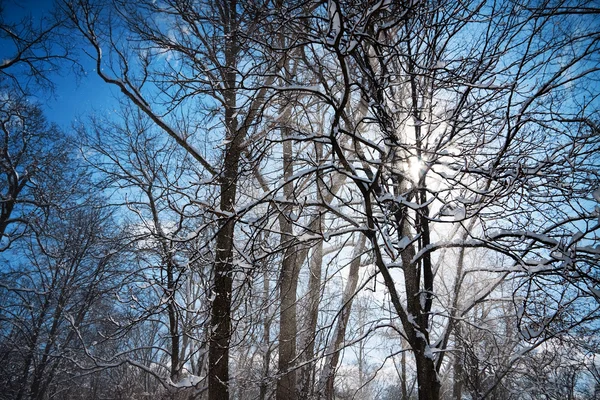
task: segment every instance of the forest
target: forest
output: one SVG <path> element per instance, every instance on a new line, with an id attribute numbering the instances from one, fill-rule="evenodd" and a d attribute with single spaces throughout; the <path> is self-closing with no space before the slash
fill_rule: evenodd
<path id="1" fill-rule="evenodd" d="M 34 1 L 0 0 L 0 399 L 325 400 L 538 400 L 600 400 L 600 2 L 589 0 L 79 0 Z M 55 122 L 75 105 L 61 102 L 65 79 L 82 84 L 96 82 L 86 95 L 96 108 L 62 125 Z"/>

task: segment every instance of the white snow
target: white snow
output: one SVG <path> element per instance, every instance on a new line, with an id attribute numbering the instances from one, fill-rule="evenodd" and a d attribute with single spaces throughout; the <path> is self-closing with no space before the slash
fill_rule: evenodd
<path id="1" fill-rule="evenodd" d="M 425 348 L 425 352 L 424 353 L 425 357 L 432 360 L 434 359 L 434 355 L 430 346 L 428 344 Z"/>
<path id="2" fill-rule="evenodd" d="M 203 380 L 199 377 L 195 375 L 190 375 L 183 378 L 178 382 L 172 382 L 173 386 L 180 388 L 190 387 L 195 386 Z"/>
<path id="3" fill-rule="evenodd" d="M 398 246 L 401 250 L 405 249 L 410 245 L 412 241 L 411 240 L 408 236 L 403 236 L 401 240 L 399 241 Z"/>
<path id="4" fill-rule="evenodd" d="M 193 231 L 191 232 L 187 235 L 185 240 L 188 241 L 196 238 L 197 234 L 197 232 Z"/>
<path id="5" fill-rule="evenodd" d="M 580 239 L 584 237 L 584 233 L 583 233 L 580 231 L 579 231 L 574 234 L 573 235 L 571 239 L 571 244 L 576 242 L 580 240 Z"/>
<path id="6" fill-rule="evenodd" d="M 593 190 L 592 195 L 596 201 L 600 203 L 600 187 L 594 191 Z"/>
<path id="7" fill-rule="evenodd" d="M 465 207 L 459 206 L 454 211 L 454 220 L 456 221 L 460 221 L 465 219 L 466 217 L 466 211 Z"/>
<path id="8" fill-rule="evenodd" d="M 207 299 L 208 302 L 214 302 L 214 301 L 216 297 L 216 292 L 213 290 L 211 290 L 211 294 Z"/>
<path id="9" fill-rule="evenodd" d="M 330 0 L 328 3 L 328 10 L 331 23 L 331 28 L 334 33 L 339 31 L 339 29 L 341 25 L 340 17 L 336 2 Z"/>
<path id="10" fill-rule="evenodd" d="M 449 217 L 453 217 L 454 221 L 460 221 L 466 219 L 466 211 L 465 207 L 461 206 L 456 206 L 452 204 L 445 204 L 440 210 L 440 216 Z"/>
<path id="11" fill-rule="evenodd" d="M 523 305 L 520 305 L 517 310 L 517 318 L 520 319 L 523 317 L 524 313 L 524 309 Z"/>
<path id="12" fill-rule="evenodd" d="M 482 86 L 486 88 L 492 88 L 492 86 L 494 83 L 496 78 L 494 77 L 496 76 L 492 76 L 489 80 L 483 83 Z"/>
<path id="13" fill-rule="evenodd" d="M 539 327 L 535 328 L 531 326 L 525 326 L 521 333 L 523 338 L 526 340 L 537 338 L 542 333 L 544 329 L 544 325 L 542 323 Z"/>

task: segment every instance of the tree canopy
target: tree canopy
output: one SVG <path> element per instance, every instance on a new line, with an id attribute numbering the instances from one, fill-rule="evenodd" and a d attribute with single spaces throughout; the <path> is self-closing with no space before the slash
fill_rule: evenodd
<path id="1" fill-rule="evenodd" d="M 0 293 L 6 301 L 0 307 L 1 398 L 34 399 L 58 398 L 280 399 L 594 399 L 600 394 L 598 325 L 600 314 L 600 7 L 592 1 L 410 1 L 108 0 L 57 0 L 50 16 L 13 21 L 2 13 L 0 39 L 13 44 L 1 67 L 0 222 Z M 47 121 L 43 106 L 28 99 L 43 90 L 61 92 L 53 82 L 55 69 L 91 66 L 104 85 L 119 90 L 111 113 L 83 115 L 66 133 Z"/>

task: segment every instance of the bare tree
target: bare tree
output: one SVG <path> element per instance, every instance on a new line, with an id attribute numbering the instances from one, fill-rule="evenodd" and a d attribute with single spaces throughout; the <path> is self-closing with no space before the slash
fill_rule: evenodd
<path id="1" fill-rule="evenodd" d="M 597 24 L 580 25 L 577 33 L 556 28 L 586 9 L 570 4 L 542 5 L 529 8 L 508 1 L 497 4 L 475 2 L 444 6 L 430 3 L 402 4 L 380 2 L 367 6 L 330 0 L 325 11 L 326 29 L 315 23 L 314 45 L 320 67 L 337 71 L 339 78 L 335 84 L 304 89 L 306 93 L 329 104 L 331 119 L 328 133 L 319 139 L 331 146 L 336 166 L 361 195 L 363 203 L 359 208 L 348 202 L 346 215 L 354 215 L 361 230 L 369 238 L 377 265 L 406 338 L 415 356 L 420 399 L 439 399 L 440 389 L 439 373 L 445 355 L 444 339 L 451 327 L 436 341 L 438 325 L 449 321 L 437 312 L 435 279 L 441 279 L 434 259 L 444 248 L 487 248 L 513 261 L 497 265 L 497 280 L 464 305 L 463 314 L 491 294 L 502 280 L 525 269 L 541 287 L 549 287 L 536 279 L 541 274 L 562 274 L 566 265 L 589 265 L 590 259 L 597 259 L 596 251 L 585 244 L 597 240 L 598 224 L 590 200 L 599 183 L 597 173 L 589 169 L 591 152 L 599 144 L 589 135 L 595 131 L 596 101 L 580 84 L 593 82 L 598 76 Z M 347 122 L 359 97 L 369 106 L 370 114 L 357 125 Z M 547 308 L 535 326 L 548 326 L 543 320 L 567 311 L 561 298 L 553 298 L 552 312 Z M 446 233 L 466 223 L 468 234 L 458 239 Z M 586 287 L 593 280 L 576 280 Z M 560 53 L 560 61 L 551 57 Z"/>
<path id="2" fill-rule="evenodd" d="M 122 283 L 118 276 L 120 263 L 118 259 L 119 247 L 123 245 L 118 238 L 108 212 L 86 206 L 54 212 L 38 235 L 20 240 L 11 251 L 15 256 L 3 268 L 0 289 L 5 300 L 1 308 L 2 318 L 1 355 L 4 365 L 11 367 L 3 371 L 2 398 L 24 399 L 43 399 L 64 391 L 69 384 L 65 382 L 76 373 L 76 368 L 67 361 L 67 357 L 83 351 L 79 348 L 78 331 L 85 329 L 94 316 L 94 312 L 114 286 Z"/>
<path id="3" fill-rule="evenodd" d="M 0 240 L 1 249 L 5 250 L 19 237 L 30 231 L 29 227 L 42 224 L 48 212 L 49 207 L 56 206 L 61 207 L 60 203 L 69 201 L 69 197 L 63 195 L 62 190 L 71 187 L 71 194 L 76 194 L 79 169 L 74 165 L 70 171 L 63 167 L 72 156 L 67 136 L 54 125 L 48 123 L 39 106 L 29 102 L 26 98 L 5 93 L 0 112 L 0 118 L 2 141 L 0 147 Z"/>
<path id="4" fill-rule="evenodd" d="M 207 175 L 218 188 L 218 197 L 212 207 L 219 220 L 215 241 L 213 298 L 211 311 L 208 380 L 209 399 L 228 399 L 229 355 L 231 332 L 231 306 L 233 286 L 233 270 L 235 218 L 239 177 L 244 149 L 259 118 L 266 99 L 267 88 L 274 79 L 267 73 L 273 64 L 262 56 L 259 48 L 250 47 L 249 36 L 259 27 L 263 10 L 252 2 L 223 1 L 192 4 L 184 1 L 146 2 L 136 4 L 116 2 L 113 10 L 103 10 L 85 1 L 64 4 L 75 26 L 91 46 L 97 66 L 96 70 L 103 80 L 118 87 L 124 95 L 191 155 L 205 170 Z M 200 130 L 196 136 L 182 127 L 170 124 L 162 115 L 180 112 L 192 106 L 198 110 L 192 123 Z M 224 151 L 213 154 L 202 153 L 197 147 L 202 135 L 211 140 L 218 129 Z M 140 45 L 133 52 L 119 44 L 117 36 L 126 29 L 138 38 Z M 121 25 L 102 22 L 109 14 L 120 19 Z M 113 64 L 103 55 L 109 53 L 115 56 Z M 164 68 L 163 57 L 171 61 Z M 110 68 L 114 73 L 103 72 L 105 67 Z M 208 156 L 220 161 L 210 162 Z"/>
<path id="5" fill-rule="evenodd" d="M 18 21 L 6 11 L 7 2 L 3 1 L 0 4 L 0 43 L 3 49 L 2 55 L 4 58 L 0 64 L 0 85 L 3 89 L 8 87 L 23 94 L 30 94 L 36 89 L 55 89 L 51 74 L 60 74 L 65 66 L 69 65 L 73 67 L 72 71 L 76 73 L 78 65 L 75 61 L 74 43 L 68 39 L 63 29 L 66 18 L 53 8 L 49 9 L 39 19 L 32 16 L 29 10 L 24 9 L 23 17 Z M 25 6 L 12 3 L 11 7 L 19 9 Z"/>
<path id="6" fill-rule="evenodd" d="M 207 302 L 211 272 L 202 266 L 210 261 L 210 220 L 204 221 L 205 214 L 199 205 L 193 203 L 198 196 L 210 196 L 194 183 L 200 178 L 190 157 L 168 138 L 162 137 L 145 115 L 138 110 L 123 106 L 122 117 L 118 122 L 98 119 L 90 121 L 90 131 L 82 126 L 79 134 L 86 139 L 82 151 L 86 158 L 103 176 L 103 187 L 104 191 L 127 190 L 126 198 L 116 197 L 114 206 L 122 206 L 122 214 L 127 215 L 136 250 L 141 280 L 146 282 L 143 289 L 135 296 L 139 299 L 140 311 L 131 324 L 144 323 L 152 318 L 165 319 L 168 345 L 164 352 L 168 356 L 169 376 L 173 385 L 192 374 L 196 380 L 205 365 L 201 362 L 196 368 L 190 368 L 191 358 L 200 353 L 206 341 L 204 329 L 200 328 L 208 320 L 209 308 Z"/>
<path id="7" fill-rule="evenodd" d="M 86 356 L 69 360 L 99 380 L 132 383 L 122 397 L 146 392 L 174 397 L 243 398 L 306 399 L 382 395 L 384 378 L 398 379 L 388 392 L 411 397 L 410 381 L 416 382 L 419 400 L 436 400 L 443 397 L 508 398 L 529 378 L 520 371 L 549 344 L 562 343 L 580 347 L 599 318 L 598 231 L 600 150 L 597 83 L 600 76 L 598 8 L 584 1 L 492 2 L 295 1 L 291 2 L 147 0 L 137 2 L 60 1 L 74 31 L 81 37 L 101 79 L 119 89 L 131 108 L 92 125 L 87 157 L 92 157 L 136 240 L 133 282 L 115 291 L 121 321 L 113 322 L 101 347 L 92 346 L 82 330 L 79 341 Z M 555 392 L 574 397 L 576 374 L 561 374 L 568 392 Z M 3 214 L 14 216 L 13 195 L 5 195 Z M 29 174 L 17 168 L 16 182 Z"/>

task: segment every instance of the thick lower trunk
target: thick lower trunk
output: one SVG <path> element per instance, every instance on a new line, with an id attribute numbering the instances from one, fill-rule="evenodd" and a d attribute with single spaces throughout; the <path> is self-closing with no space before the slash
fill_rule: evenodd
<path id="1" fill-rule="evenodd" d="M 305 365 L 301 368 L 300 385 L 300 392 L 299 396 L 302 400 L 310 398 L 313 389 L 314 373 L 314 361 L 313 363 L 316 332 L 318 318 L 320 297 L 321 275 L 323 256 L 323 241 L 320 241 L 314 248 L 310 260 L 310 266 L 309 291 L 307 295 L 308 303 L 308 309 L 306 321 L 306 326 L 303 335 L 304 336 L 302 354 Z M 316 225 L 320 227 L 320 220 Z"/>
<path id="2" fill-rule="evenodd" d="M 299 268 L 296 264 L 295 247 L 291 247 L 285 253 L 282 268 L 280 290 L 281 308 L 280 312 L 279 353 L 279 357 L 278 366 L 280 375 L 280 379 L 278 380 L 276 396 L 277 400 L 295 400 L 297 397 L 296 382 L 296 372 L 294 368 L 294 364 L 296 353 L 297 323 L 296 300 L 296 294 L 298 282 Z"/>
<path id="3" fill-rule="evenodd" d="M 167 307 L 169 322 L 169 332 L 171 344 L 171 356 L 170 377 L 172 381 L 177 382 L 179 379 L 179 372 L 180 368 L 179 353 L 179 322 L 176 308 L 175 295 L 174 265 L 169 262 L 167 266 L 167 284 L 169 300 Z M 165 245 L 165 251 L 169 250 Z"/>
<path id="4" fill-rule="evenodd" d="M 441 386 L 437 374 L 433 357 L 426 350 L 426 345 L 424 341 L 419 340 L 420 345 L 415 349 L 415 353 L 417 372 L 417 376 L 419 400 L 439 400 Z"/>
<path id="5" fill-rule="evenodd" d="M 458 322 L 455 326 L 455 331 L 454 335 L 455 339 L 455 346 L 456 350 L 454 354 L 453 371 L 454 375 L 453 384 L 453 394 L 452 398 L 455 400 L 462 400 L 463 380 L 463 361 L 461 355 L 462 351 L 458 343 L 461 335 L 461 327 Z"/>
<path id="6" fill-rule="evenodd" d="M 214 299 L 211 311 L 211 325 L 209 353 L 208 395 L 210 400 L 229 400 L 229 364 L 229 348 L 231 333 L 231 295 L 232 287 L 231 264 L 233 232 L 234 225 L 233 221 L 228 221 L 224 226 L 217 239 L 217 259 L 215 263 L 214 282 Z"/>
<path id="7" fill-rule="evenodd" d="M 233 267 L 232 262 L 233 256 L 235 220 L 229 217 L 221 227 L 216 238 L 216 246 L 214 270 L 214 282 L 213 287 L 214 299 L 212 303 L 209 339 L 208 400 L 229 400 L 229 351 L 231 335 L 231 307 L 233 283 Z M 238 133 L 225 155 L 224 174 L 221 184 L 221 195 L 220 204 L 221 210 L 229 213 L 233 212 L 236 199 L 237 179 L 240 154 L 239 141 L 244 135 Z M 236 132 L 234 120 L 229 117 L 230 109 L 227 113 L 232 132 Z"/>
<path id="8" fill-rule="evenodd" d="M 263 321 L 263 342 L 262 344 L 264 348 L 263 359 L 263 373 L 260 388 L 259 399 L 263 400 L 267 399 L 268 381 L 270 369 L 270 358 L 271 351 L 270 344 L 271 316 L 269 312 L 269 305 L 270 286 L 268 273 L 266 271 L 264 274 L 263 291 L 265 315 Z"/>
<path id="9" fill-rule="evenodd" d="M 297 396 L 295 363 L 296 353 L 297 327 L 297 288 L 301 262 L 299 262 L 298 251 L 291 218 L 293 207 L 288 205 L 279 218 L 281 233 L 281 246 L 285 248 L 281 267 L 280 284 L 279 355 L 278 364 L 279 378 L 277 385 L 276 396 L 277 400 L 296 400 Z M 283 174 L 285 181 L 291 181 L 294 171 L 293 147 L 290 140 L 286 140 L 290 135 L 289 129 L 282 129 L 283 149 Z M 283 186 L 284 198 L 293 202 L 294 196 L 294 189 L 292 183 Z M 284 109 L 283 115 L 286 120 L 289 115 L 289 109 Z"/>
<path id="10" fill-rule="evenodd" d="M 229 400 L 229 351 L 231 336 L 231 309 L 233 282 L 233 261 L 235 218 L 228 216 L 234 213 L 237 196 L 237 186 L 239 178 L 239 166 L 242 150 L 242 144 L 246 136 L 247 127 L 238 128 L 237 116 L 238 111 L 236 94 L 237 80 L 236 68 L 231 68 L 225 74 L 224 84 L 227 89 L 223 93 L 225 104 L 225 123 L 226 133 L 225 137 L 229 142 L 224 153 L 224 162 L 222 172 L 220 176 L 220 208 L 227 216 L 216 236 L 216 245 L 214 271 L 214 283 L 213 287 L 214 299 L 212 304 L 209 337 L 208 384 L 208 400 Z M 237 27 L 235 2 L 226 2 L 225 7 L 230 7 L 231 14 L 226 16 L 224 23 L 224 31 L 226 35 L 232 34 L 231 41 L 227 43 L 224 50 L 225 56 L 225 66 L 232 67 L 236 65 L 237 43 L 234 31 Z"/>
<path id="11" fill-rule="evenodd" d="M 175 308 L 174 300 L 171 300 L 168 306 L 169 326 L 170 331 L 171 347 L 171 369 L 170 374 L 171 380 L 175 382 L 179 380 L 179 368 L 180 364 L 179 357 L 179 337 L 177 316 Z"/>

